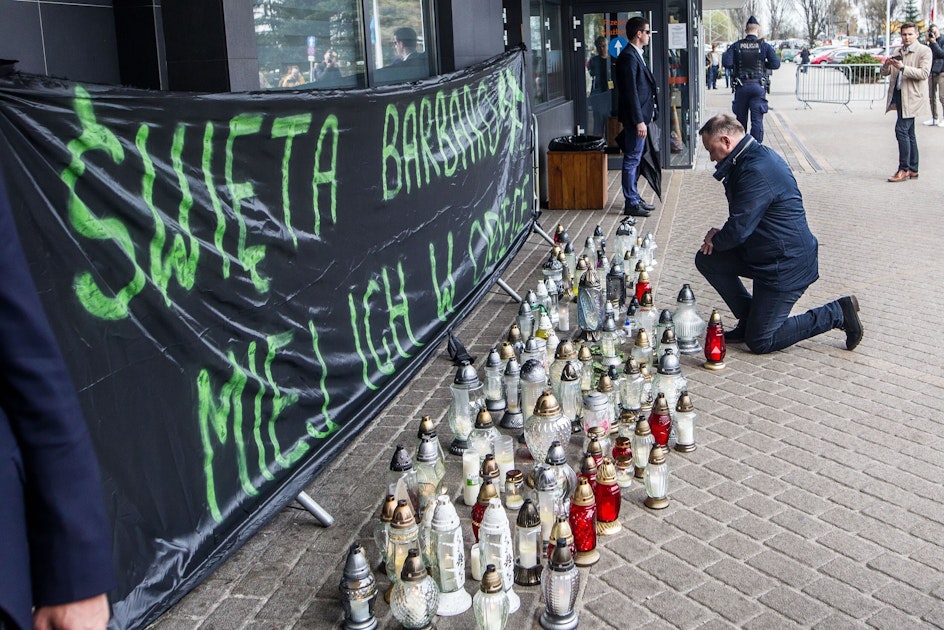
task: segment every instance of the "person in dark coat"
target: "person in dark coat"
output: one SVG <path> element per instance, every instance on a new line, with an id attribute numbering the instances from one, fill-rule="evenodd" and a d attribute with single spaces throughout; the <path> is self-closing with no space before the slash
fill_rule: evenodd
<path id="1" fill-rule="evenodd" d="M 771 45 L 759 39 L 760 26 L 755 17 L 751 15 L 745 27 L 745 37 L 728 47 L 722 57 L 722 65 L 731 70 L 735 91 L 732 110 L 744 129 L 748 129 L 748 114 L 750 114 L 750 133 L 759 142 L 763 142 L 764 135 L 763 116 L 768 110 L 767 94 L 769 86 L 769 71 L 779 68 L 781 63 L 779 56 Z"/>
<path id="2" fill-rule="evenodd" d="M 622 176 L 621 180 L 624 199 L 624 215 L 648 217 L 655 206 L 644 202 L 637 189 L 639 168 L 646 142 L 649 124 L 655 120 L 657 108 L 656 101 L 657 87 L 655 79 L 643 58 L 643 49 L 650 42 L 650 29 L 648 21 L 637 15 L 626 22 L 626 32 L 630 44 L 621 51 L 616 61 L 614 80 L 618 94 L 618 116 L 624 130 L 619 137 L 623 153 Z"/>
<path id="3" fill-rule="evenodd" d="M 110 617 L 106 593 L 114 587 L 110 531 L 105 512 L 97 462 L 79 402 L 56 341 L 43 312 L 16 233 L 6 188 L 0 173 L 0 348 L 0 569 L 0 628 L 7 630 L 104 630 Z"/>
<path id="4" fill-rule="evenodd" d="M 944 128 L 944 36 L 941 36 L 937 25 L 932 24 L 929 28 L 926 38 L 927 46 L 931 49 L 932 59 L 930 74 L 928 82 L 931 112 L 931 118 L 923 123 L 928 126 L 935 125 Z"/>
<path id="5" fill-rule="evenodd" d="M 739 321 L 735 328 L 725 333 L 726 342 L 745 342 L 753 353 L 763 354 L 786 348 L 800 341 L 836 328 L 846 331 L 846 349 L 853 350 L 863 338 L 863 327 L 858 315 L 859 305 L 853 294 L 795 316 L 790 315 L 793 306 L 818 276 L 818 242 L 809 229 L 799 188 L 788 165 L 777 153 L 748 136 L 739 122 L 729 114 L 719 114 L 708 121 L 698 132 L 716 167 L 714 177 L 723 183 L 729 207 L 729 217 L 722 227 L 709 229 L 695 258 L 695 266 L 715 289 Z M 744 286 L 741 277 L 753 279 L 753 296 Z"/>

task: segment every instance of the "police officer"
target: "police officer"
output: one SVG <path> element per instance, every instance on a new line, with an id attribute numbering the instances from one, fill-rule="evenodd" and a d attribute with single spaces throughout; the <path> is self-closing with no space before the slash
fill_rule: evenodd
<path id="1" fill-rule="evenodd" d="M 733 113 L 744 128 L 748 128 L 748 112 L 750 112 L 750 133 L 758 142 L 762 142 L 764 137 L 763 116 L 768 110 L 766 95 L 769 90 L 769 80 L 768 71 L 780 68 L 780 59 L 773 47 L 757 38 L 761 27 L 754 16 L 750 16 L 745 27 L 745 37 L 731 45 L 723 54 L 722 65 L 731 70 L 734 87 Z"/>

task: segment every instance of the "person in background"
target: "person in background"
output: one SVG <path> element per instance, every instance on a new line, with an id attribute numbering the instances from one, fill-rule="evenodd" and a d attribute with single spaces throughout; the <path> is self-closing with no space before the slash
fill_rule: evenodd
<path id="1" fill-rule="evenodd" d="M 616 62 L 614 78 L 619 100 L 618 115 L 623 127 L 621 146 L 623 153 L 621 184 L 624 198 L 624 214 L 639 217 L 649 216 L 654 206 L 643 201 L 637 189 L 640 165 L 645 147 L 649 124 L 655 120 L 657 109 L 656 102 L 657 88 L 655 80 L 643 57 L 643 48 L 650 43 L 650 25 L 644 17 L 636 16 L 629 19 L 626 24 L 626 33 L 629 44 L 621 52 Z"/>
<path id="2" fill-rule="evenodd" d="M 923 123 L 923 125 L 944 127 L 944 37 L 940 36 L 938 26 L 931 24 L 927 36 L 927 44 L 932 53 L 932 61 L 929 82 L 929 95 L 931 111 L 931 118 Z M 938 115 L 938 103 L 940 103 L 941 111 Z"/>
<path id="3" fill-rule="evenodd" d="M 97 462 L 81 407 L 55 338 L 46 319 L 18 239 L 2 173 L 0 177 L 0 275 L 0 411 L 0 630 L 105 630 L 110 614 L 106 593 L 115 587 L 109 525 L 106 517 Z"/>
<path id="4" fill-rule="evenodd" d="M 607 41 L 604 36 L 598 36 L 594 42 L 596 54 L 591 56 L 588 60 L 587 65 L 588 72 L 591 78 L 591 84 L 588 96 L 592 117 L 591 134 L 606 137 L 608 119 L 610 115 L 611 107 L 609 80 L 609 70 L 610 60 L 608 56 Z"/>
<path id="5" fill-rule="evenodd" d="M 294 87 L 302 85 L 306 82 L 297 65 L 292 64 L 288 67 L 287 71 L 280 80 L 279 87 Z"/>
<path id="6" fill-rule="evenodd" d="M 323 56 L 324 61 L 320 68 L 317 70 L 316 79 L 318 83 L 335 85 L 339 83 L 341 79 L 341 75 L 338 63 L 339 59 L 338 54 L 334 49 L 328 49 Z"/>
<path id="7" fill-rule="evenodd" d="M 707 89 L 717 89 L 717 82 L 722 56 L 718 49 L 717 43 L 712 43 L 711 50 L 707 55 L 706 61 L 708 65 Z"/>
<path id="8" fill-rule="evenodd" d="M 932 57 L 930 48 L 917 41 L 917 29 L 913 23 L 905 22 L 899 27 L 902 44 L 899 54 L 886 58 L 881 67 L 880 74 L 889 78 L 886 106 L 886 112 L 896 110 L 895 134 L 898 145 L 898 170 L 887 181 L 895 183 L 918 178 L 919 168 L 919 154 L 915 133 L 915 118 L 926 113 L 929 105 L 928 88 L 928 78 L 930 74 Z"/>
<path id="9" fill-rule="evenodd" d="M 699 133 L 712 161 L 716 162 L 715 178 L 723 183 L 730 213 L 723 227 L 709 229 L 695 258 L 696 268 L 716 290 L 738 321 L 737 327 L 725 332 L 725 341 L 732 343 L 744 342 L 753 353 L 765 354 L 786 348 L 798 342 L 833 329 L 845 331 L 846 350 L 853 350 L 863 338 L 863 327 L 858 315 L 859 305 L 855 295 L 845 296 L 799 315 L 791 316 L 791 310 L 809 286 L 818 279 L 818 243 L 809 228 L 799 188 L 788 164 L 777 153 L 746 134 L 740 123 L 729 114 L 719 114 L 707 121 Z M 741 277 L 753 279 L 753 295 L 745 288 Z"/>
<path id="10" fill-rule="evenodd" d="M 780 59 L 773 47 L 759 39 L 760 26 L 753 14 L 748 20 L 745 27 L 746 37 L 731 45 L 725 52 L 722 59 L 723 66 L 731 69 L 735 88 L 735 94 L 732 106 L 733 113 L 744 128 L 748 129 L 748 114 L 750 114 L 750 134 L 759 142 L 763 142 L 764 135 L 763 116 L 769 110 L 766 95 L 769 90 L 769 70 L 774 70 L 780 67 Z"/>
<path id="11" fill-rule="evenodd" d="M 805 73 L 809 64 L 810 60 L 810 53 L 809 48 L 805 46 L 800 52 L 801 68 L 801 72 Z"/>

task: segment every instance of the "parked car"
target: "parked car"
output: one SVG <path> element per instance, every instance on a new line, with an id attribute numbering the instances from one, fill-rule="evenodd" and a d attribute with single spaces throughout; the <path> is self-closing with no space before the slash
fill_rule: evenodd
<path id="1" fill-rule="evenodd" d="M 814 57 L 812 53 L 810 63 L 814 65 L 834 63 L 839 63 L 839 61 L 835 61 L 833 60 L 837 54 L 843 53 L 848 54 L 856 54 L 863 51 L 861 49 L 845 47 L 837 48 L 831 50 L 825 51 Z"/>
<path id="2" fill-rule="evenodd" d="M 784 48 L 779 51 L 782 61 L 794 61 L 799 54 L 799 50 L 794 48 Z"/>
<path id="3" fill-rule="evenodd" d="M 825 64 L 841 64 L 847 57 L 866 54 L 870 54 L 866 50 L 858 48 L 851 48 L 853 49 L 839 50 L 827 54 Z M 881 63 L 884 58 L 880 59 L 872 55 L 872 57 L 876 63 Z"/>

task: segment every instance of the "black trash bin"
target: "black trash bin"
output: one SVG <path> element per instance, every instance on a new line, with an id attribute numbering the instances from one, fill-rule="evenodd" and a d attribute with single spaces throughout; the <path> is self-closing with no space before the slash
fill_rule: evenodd
<path id="1" fill-rule="evenodd" d="M 575 135 L 573 136 L 563 136 L 552 139 L 549 144 L 548 151 L 600 151 L 605 149 L 606 143 L 605 138 L 589 135 Z"/>
<path id="2" fill-rule="evenodd" d="M 549 142 L 547 157 L 548 209 L 601 209 L 606 206 L 607 188 L 606 139 L 598 136 L 575 135 L 557 137 Z"/>

